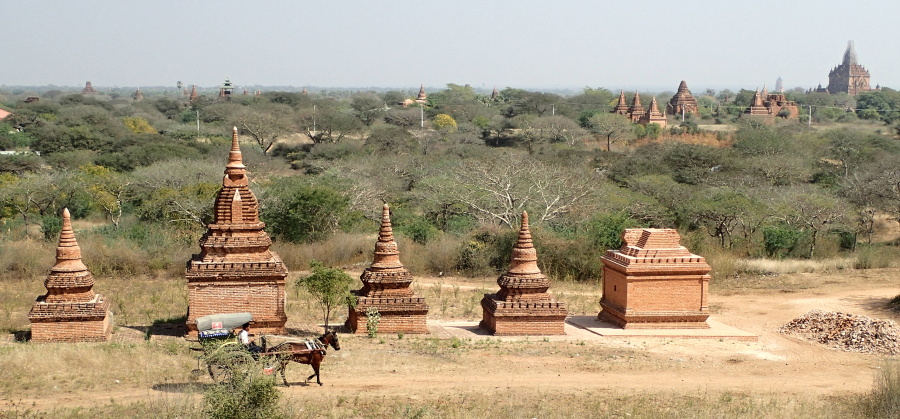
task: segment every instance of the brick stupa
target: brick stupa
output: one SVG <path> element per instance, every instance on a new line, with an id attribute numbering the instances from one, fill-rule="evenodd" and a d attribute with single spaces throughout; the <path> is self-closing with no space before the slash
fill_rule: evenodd
<path id="1" fill-rule="evenodd" d="M 691 114 L 697 114 L 699 110 L 699 106 L 697 101 L 688 88 L 685 81 L 682 80 L 676 93 L 667 104 L 667 112 L 674 115 Z"/>
<path id="2" fill-rule="evenodd" d="M 626 98 L 623 90 L 621 90 L 617 103 L 612 112 L 612 113 L 625 116 L 630 116 L 629 111 L 629 107 L 626 102 Z"/>
<path id="3" fill-rule="evenodd" d="M 186 275 L 189 294 L 189 304 L 187 326 L 190 334 L 196 334 L 196 319 L 210 314 L 252 312 L 255 333 L 283 333 L 286 320 L 285 308 L 285 281 L 288 271 L 278 255 L 270 250 L 271 240 L 264 230 L 265 224 L 259 220 L 257 199 L 248 187 L 249 183 L 238 142 L 237 128 L 234 128 L 230 153 L 223 180 L 223 185 L 216 198 L 214 209 L 214 221 L 199 241 L 201 253 L 195 254 L 187 264 Z"/>
<path id="4" fill-rule="evenodd" d="M 495 335 L 565 335 L 564 324 L 567 312 L 564 304 L 556 301 L 548 292 L 550 280 L 543 275 L 537 265 L 537 256 L 530 232 L 527 213 L 523 212 L 521 225 L 517 242 L 513 248 L 508 272 L 500 276 L 497 281 L 501 289 L 495 294 L 485 294 L 481 302 L 483 317 L 479 327 Z"/>
<path id="5" fill-rule="evenodd" d="M 84 88 L 82 90 L 82 95 L 93 95 L 97 94 L 96 90 L 92 87 L 92 83 L 89 81 L 87 81 Z"/>
<path id="6" fill-rule="evenodd" d="M 646 111 L 640 118 L 638 122 L 643 125 L 654 124 L 658 124 L 661 128 L 665 128 L 667 125 L 667 120 L 666 116 L 659 111 L 656 99 L 657 98 L 653 97 L 650 106 Z"/>
<path id="7" fill-rule="evenodd" d="M 644 113 L 644 109 L 642 105 L 639 93 L 636 90 L 632 102 L 632 103 L 628 109 L 628 114 L 633 122 L 636 124 Z"/>
<path id="8" fill-rule="evenodd" d="M 626 329 L 705 329 L 710 327 L 706 322 L 709 315 L 708 302 L 708 287 L 710 267 L 701 256 L 693 254 L 680 244 L 680 236 L 675 229 L 627 229 L 623 235 L 623 246 L 618 250 L 608 250 L 603 258 L 603 295 L 600 302 L 602 310 L 599 314 L 599 319 Z"/>
<path id="9" fill-rule="evenodd" d="M 357 296 L 356 306 L 350 308 L 346 327 L 352 332 L 359 334 L 367 334 L 367 309 L 376 308 L 381 316 L 377 331 L 385 333 L 428 333 L 426 322 L 428 307 L 424 298 L 416 296 L 410 287 L 413 277 L 400 261 L 398 247 L 393 235 L 389 207 L 386 203 L 383 208 L 382 221 L 372 263 L 362 274 L 360 278 L 363 284 L 362 288 L 354 292 Z"/>
<path id="10" fill-rule="evenodd" d="M 192 102 L 196 102 L 200 97 L 197 91 L 196 86 L 197 85 L 192 85 L 192 87 L 189 96 L 189 101 Z"/>
<path id="11" fill-rule="evenodd" d="M 62 211 L 63 224 L 56 253 L 56 262 L 44 283 L 48 293 L 38 297 L 28 316 L 31 323 L 31 342 L 100 342 L 109 340 L 112 328 L 110 301 L 102 296 L 93 292 L 94 277 L 81 260 L 81 252 L 73 231 L 68 208 Z"/>

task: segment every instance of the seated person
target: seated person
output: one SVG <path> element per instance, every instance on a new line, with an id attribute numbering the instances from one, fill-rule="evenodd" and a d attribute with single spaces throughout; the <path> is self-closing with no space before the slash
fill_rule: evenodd
<path id="1" fill-rule="evenodd" d="M 238 336 L 239 342 L 245 347 L 252 353 L 256 354 L 262 352 L 262 347 L 256 345 L 254 341 L 249 339 L 249 323 L 242 324 L 242 329 Z"/>

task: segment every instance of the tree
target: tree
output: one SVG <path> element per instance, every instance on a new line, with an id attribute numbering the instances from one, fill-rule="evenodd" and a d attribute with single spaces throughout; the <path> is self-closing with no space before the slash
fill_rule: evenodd
<path id="1" fill-rule="evenodd" d="M 340 108 L 336 102 L 330 101 L 322 101 L 321 105 L 310 108 L 303 109 L 298 112 L 298 123 L 302 127 L 306 134 L 315 144 L 328 143 L 338 143 L 348 135 L 361 131 L 363 127 L 358 119 L 352 115 L 346 110 Z"/>
<path id="2" fill-rule="evenodd" d="M 356 297 L 351 291 L 351 287 L 354 281 L 352 277 L 342 270 L 338 268 L 327 268 L 317 261 L 310 262 L 311 274 L 298 280 L 298 285 L 309 291 L 320 305 L 323 313 L 324 323 L 327 332 L 330 316 L 334 308 L 340 305 L 349 304 L 352 308 L 356 302 Z"/>
<path id="3" fill-rule="evenodd" d="M 787 225 L 792 226 L 802 231 L 807 231 L 810 235 L 810 242 L 807 254 L 807 258 L 813 258 L 819 233 L 828 227 L 840 225 L 846 217 L 846 203 L 841 200 L 817 190 L 808 188 L 796 188 L 790 191 L 784 192 L 773 198 L 775 202 L 774 208 L 775 212 L 775 218 Z"/>
<path id="4" fill-rule="evenodd" d="M 278 138 L 292 131 L 293 111 L 290 106 L 282 104 L 269 104 L 254 106 L 241 106 L 231 117 L 233 122 L 242 132 L 250 136 L 262 149 L 264 154 L 268 154 Z"/>
<path id="5" fill-rule="evenodd" d="M 446 114 L 439 114 L 434 117 L 432 124 L 435 129 L 448 132 L 455 132 L 457 129 L 457 123 L 455 119 L 450 115 Z"/>
<path id="6" fill-rule="evenodd" d="M 311 242 L 323 239 L 337 229 L 348 208 L 348 198 L 329 188 L 308 185 L 301 179 L 292 177 L 274 179 L 265 191 L 265 207 L 261 212 L 261 216 L 273 234 L 285 240 L 296 243 Z"/>
<path id="7" fill-rule="evenodd" d="M 689 212 L 696 223 L 704 227 L 709 235 L 719 239 L 720 246 L 724 249 L 731 249 L 733 244 L 732 234 L 744 219 L 746 214 L 759 212 L 760 205 L 743 195 L 728 189 L 718 189 L 703 191 L 699 194 L 699 198 L 690 202 L 684 210 Z"/>
<path id="8" fill-rule="evenodd" d="M 93 204 L 99 207 L 111 221 L 116 229 L 118 229 L 130 184 L 130 182 L 125 176 L 105 167 L 94 165 L 87 165 L 79 168 L 77 178 L 91 198 Z"/>
<path id="9" fill-rule="evenodd" d="M 385 112 L 389 109 L 384 101 L 375 94 L 371 93 L 365 93 L 354 96 L 351 101 L 350 106 L 353 110 L 356 117 L 366 126 L 370 126 L 377 121 L 383 118 Z"/>
<path id="10" fill-rule="evenodd" d="M 609 113 L 598 113 L 588 119 L 586 128 L 594 134 L 606 137 L 607 143 L 607 151 L 611 151 L 611 144 L 623 138 L 632 131 L 632 123 L 626 116 Z"/>

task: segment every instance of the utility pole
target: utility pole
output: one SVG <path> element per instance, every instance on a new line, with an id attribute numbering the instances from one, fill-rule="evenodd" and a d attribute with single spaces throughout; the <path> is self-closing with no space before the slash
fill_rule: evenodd
<path id="1" fill-rule="evenodd" d="M 197 120 L 196 118 L 197 130 L 199 136 L 200 130 L 200 125 L 199 110 L 196 110 L 196 114 Z"/>
<path id="2" fill-rule="evenodd" d="M 424 106 L 420 105 L 420 129 L 424 130 Z"/>
<path id="3" fill-rule="evenodd" d="M 555 104 L 553 104 L 552 107 L 552 116 L 555 116 Z"/>
<path id="4" fill-rule="evenodd" d="M 811 113 L 812 105 L 807 105 L 809 106 L 808 123 L 808 128 L 811 128 Z"/>
<path id="5" fill-rule="evenodd" d="M 685 120 L 685 107 L 686 106 L 682 105 L 682 113 L 681 111 L 682 115 L 681 115 L 682 117 L 682 122 L 686 121 Z"/>
<path id="6" fill-rule="evenodd" d="M 314 104 L 313 109 L 313 135 L 317 134 L 316 133 L 316 104 Z"/>

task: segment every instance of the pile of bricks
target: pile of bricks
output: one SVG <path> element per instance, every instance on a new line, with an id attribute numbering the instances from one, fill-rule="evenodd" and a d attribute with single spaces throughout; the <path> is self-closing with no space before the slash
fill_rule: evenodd
<path id="1" fill-rule="evenodd" d="M 900 329 L 894 321 L 873 319 L 864 316 L 838 312 L 827 312 L 819 310 L 813 310 L 788 323 L 778 330 L 782 333 L 799 336 L 809 340 L 819 342 L 832 348 L 849 352 L 895 355 L 900 354 Z"/>

